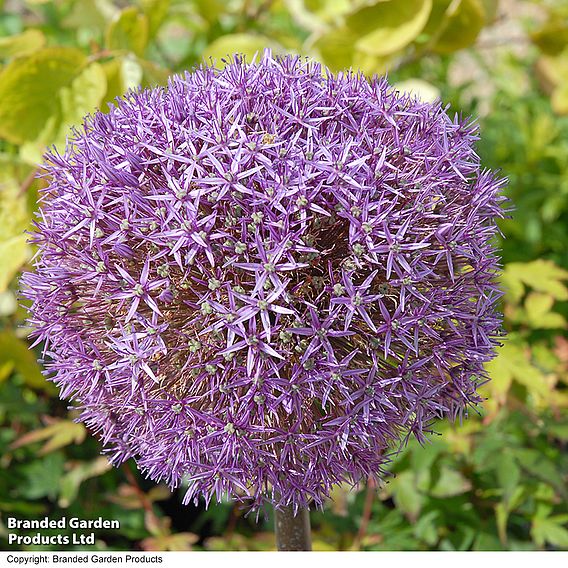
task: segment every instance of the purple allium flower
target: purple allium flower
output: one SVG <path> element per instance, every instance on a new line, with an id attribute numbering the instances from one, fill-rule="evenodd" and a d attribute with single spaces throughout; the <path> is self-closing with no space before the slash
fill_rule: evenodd
<path id="1" fill-rule="evenodd" d="M 314 63 L 290 56 L 275 60 L 267 51 L 259 63 L 246 64 L 238 57 L 221 71 L 207 67 L 171 79 L 168 86 L 129 94 L 108 111 L 87 118 L 62 155 L 53 150 L 46 158 L 48 180 L 33 241 L 39 246 L 35 273 L 24 274 L 24 294 L 32 301 L 31 318 L 36 343 L 43 342 L 47 368 L 62 397 L 75 401 L 87 426 L 98 436 L 116 465 L 132 456 L 149 477 L 177 486 L 187 479 L 186 501 L 227 495 L 259 505 L 266 500 L 278 505 L 320 505 L 334 484 L 381 476 L 388 454 L 411 434 L 423 442 L 434 419 L 455 416 L 481 400 L 475 390 L 486 380 L 482 364 L 491 358 L 501 324 L 495 304 L 500 295 L 494 281 L 499 265 L 493 243 L 504 181 L 481 168 L 473 146 L 478 130 L 469 120 L 450 119 L 440 104 L 424 103 L 394 91 L 385 80 L 347 73 L 333 76 Z"/>

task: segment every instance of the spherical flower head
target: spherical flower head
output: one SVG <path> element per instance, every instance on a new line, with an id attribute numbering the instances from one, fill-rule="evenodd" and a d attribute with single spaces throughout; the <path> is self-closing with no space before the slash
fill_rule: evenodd
<path id="1" fill-rule="evenodd" d="M 482 169 L 473 146 L 478 131 L 471 121 L 449 117 L 444 108 L 395 92 L 384 79 L 324 72 L 318 64 L 290 56 L 276 59 L 267 51 L 259 62 L 249 64 L 237 57 L 221 71 L 207 66 L 171 79 L 167 87 L 129 93 L 107 112 L 87 117 L 62 154 L 48 153 L 45 166 L 48 179 L 33 239 L 39 249 L 33 273 L 24 274 L 24 294 L 32 301 L 30 321 L 37 344 L 42 342 L 46 366 L 62 397 L 74 401 L 86 425 L 99 437 L 115 465 L 131 457 L 151 479 L 168 481 L 172 489 L 187 481 L 185 502 L 229 496 L 257 507 L 266 500 L 277 506 L 321 504 L 335 484 L 380 477 L 388 454 L 412 434 L 422 442 L 436 418 L 455 418 L 480 400 L 477 389 L 486 379 L 482 365 L 492 357 L 500 330 L 495 279 L 499 264 L 493 244 L 504 181 Z"/>

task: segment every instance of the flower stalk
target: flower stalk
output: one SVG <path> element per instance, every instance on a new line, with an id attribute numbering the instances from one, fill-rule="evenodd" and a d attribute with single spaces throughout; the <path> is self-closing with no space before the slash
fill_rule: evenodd
<path id="1" fill-rule="evenodd" d="M 309 508 L 300 508 L 295 512 L 293 506 L 284 506 L 275 509 L 275 530 L 277 551 L 311 551 L 311 532 L 309 512 Z"/>

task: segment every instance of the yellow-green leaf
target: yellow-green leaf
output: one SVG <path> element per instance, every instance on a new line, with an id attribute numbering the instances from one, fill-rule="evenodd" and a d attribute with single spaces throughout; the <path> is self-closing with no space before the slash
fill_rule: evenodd
<path id="1" fill-rule="evenodd" d="M 151 39 L 154 36 L 167 16 L 170 8 L 170 0 L 140 0 L 141 7 L 148 20 L 148 34 Z"/>
<path id="2" fill-rule="evenodd" d="M 84 116 L 97 110 L 107 90 L 106 75 L 102 67 L 99 63 L 95 62 L 87 66 L 73 81 L 70 86 L 62 89 L 61 93 L 62 127 L 59 136 L 60 141 L 67 134 L 70 126 L 80 125 Z"/>
<path id="3" fill-rule="evenodd" d="M 37 363 L 34 352 L 28 349 L 28 345 L 9 331 L 5 330 L 0 333 L 0 366 L 9 363 L 20 373 L 23 379 L 28 386 L 54 392 L 54 387 L 52 383 L 47 382 L 41 373 L 40 368 Z"/>
<path id="4" fill-rule="evenodd" d="M 108 23 L 120 10 L 113 4 L 112 0 L 75 0 L 69 13 L 63 18 L 62 23 L 66 28 L 83 29 L 93 28 L 97 30 L 104 31 Z"/>
<path id="5" fill-rule="evenodd" d="M 0 136 L 15 144 L 35 140 L 46 126 L 49 120 L 58 114 L 60 109 L 59 96 L 61 89 L 71 84 L 73 80 L 80 72 L 86 60 L 85 56 L 77 49 L 62 47 L 50 47 L 39 50 L 28 56 L 15 59 L 0 72 Z"/>
<path id="6" fill-rule="evenodd" d="M 180 533 L 161 535 L 144 539 L 141 543 L 142 549 L 149 551 L 187 551 L 192 549 L 192 545 L 200 539 L 196 534 L 187 532 L 180 532 Z"/>
<path id="7" fill-rule="evenodd" d="M 138 60 L 137 62 L 142 71 L 142 77 L 141 84 L 145 87 L 153 87 L 157 85 L 166 85 L 170 74 L 170 72 L 166 69 L 153 62 L 146 60 Z"/>
<path id="8" fill-rule="evenodd" d="M 73 443 L 80 444 L 85 438 L 86 434 L 86 430 L 83 424 L 74 422 L 70 420 L 51 419 L 52 421 L 49 425 L 43 428 L 29 432 L 20 437 L 11 445 L 11 449 L 16 449 L 23 446 L 40 441 L 47 441 L 38 452 L 40 456 L 51 452 Z"/>
<path id="9" fill-rule="evenodd" d="M 553 90 L 551 97 L 551 103 L 554 110 L 557 114 L 562 115 L 568 115 L 568 82 L 565 83 L 563 83 Z"/>
<path id="10" fill-rule="evenodd" d="M 497 528 L 500 541 L 503 545 L 507 543 L 507 524 L 510 513 L 504 502 L 499 502 L 495 507 L 495 515 Z"/>
<path id="11" fill-rule="evenodd" d="M 319 53 L 321 58 L 332 71 L 337 71 L 348 68 L 352 65 L 355 49 L 355 43 L 359 37 L 356 34 L 347 28 L 340 28 L 331 31 L 323 35 L 315 42 L 314 47 Z"/>
<path id="12" fill-rule="evenodd" d="M 488 386 L 491 396 L 496 397 L 502 404 L 513 381 L 525 386 L 528 392 L 539 401 L 547 399 L 550 394 L 550 388 L 543 373 L 531 362 L 529 354 L 522 344 L 518 343 L 514 336 L 509 338 L 499 350 L 495 359 L 486 364 L 486 369 L 492 379 Z"/>
<path id="13" fill-rule="evenodd" d="M 568 530 L 566 526 L 568 522 L 568 515 L 556 515 L 558 516 L 542 517 L 536 516 L 533 521 L 531 533 L 536 543 L 542 547 L 547 542 L 562 549 L 568 549 Z"/>
<path id="14" fill-rule="evenodd" d="M 163 485 L 158 485 L 149 490 L 147 493 L 141 493 L 139 489 L 131 485 L 124 484 L 119 486 L 115 494 L 110 495 L 107 500 L 118 505 L 122 508 L 131 510 L 143 508 L 144 502 L 152 502 L 166 499 L 170 496 L 170 492 L 167 486 Z"/>
<path id="15" fill-rule="evenodd" d="M 562 52 L 568 44 L 568 21 L 559 17 L 552 18 L 531 34 L 531 39 L 540 49 L 544 53 L 550 55 L 556 55 Z"/>
<path id="16" fill-rule="evenodd" d="M 15 35 L 0 38 L 0 58 L 9 58 L 27 55 L 41 48 L 45 45 L 45 36 L 39 29 L 26 29 L 23 33 Z"/>
<path id="17" fill-rule="evenodd" d="M 100 108 L 103 112 L 107 111 L 109 103 L 114 103 L 116 98 L 125 94 L 128 90 L 137 88 L 141 85 L 144 87 L 153 87 L 157 85 L 165 85 L 170 74 L 168 70 L 152 62 L 140 59 L 132 54 L 128 54 L 124 56 L 119 56 L 104 62 L 101 65 L 105 75 L 106 92 L 100 104 Z"/>
<path id="18" fill-rule="evenodd" d="M 525 307 L 528 323 L 535 329 L 546 329 L 561 328 L 566 326 L 566 320 L 558 313 L 551 312 L 554 302 L 553 296 L 547 293 L 535 292 L 530 292 L 525 300 Z"/>
<path id="19" fill-rule="evenodd" d="M 15 313 L 18 308 L 18 302 L 15 295 L 13 291 L 9 290 L 5 290 L 2 292 L 0 292 L 0 317 L 4 317 L 9 316 Z"/>
<path id="20" fill-rule="evenodd" d="M 84 116 L 97 110 L 102 104 L 107 88 L 107 78 L 102 66 L 97 62 L 93 62 L 83 69 L 73 80 L 70 85 L 62 88 L 59 93 L 59 111 L 56 119 L 47 123 L 46 127 L 35 140 L 22 145 L 20 149 L 20 157 L 29 163 L 36 163 L 40 162 L 46 146 L 52 144 L 63 150 L 71 133 L 71 127 L 80 127 Z"/>
<path id="21" fill-rule="evenodd" d="M 563 115 L 568 114 L 568 47 L 562 51 L 553 55 L 544 55 L 539 58 L 536 65 L 536 69 L 537 75 L 545 91 L 551 94 L 551 103 L 555 113 Z"/>
<path id="22" fill-rule="evenodd" d="M 415 78 L 398 82 L 393 86 L 398 90 L 416 96 L 425 102 L 434 102 L 440 98 L 440 90 L 430 83 L 424 80 Z"/>
<path id="23" fill-rule="evenodd" d="M 315 31 L 324 29 L 330 24 L 347 14 L 354 5 L 348 0 L 336 0 L 331 2 L 328 0 L 289 0 L 287 3 L 290 13 L 296 20 L 299 24 L 308 29 Z"/>
<path id="24" fill-rule="evenodd" d="M 0 292 L 4 292 L 17 272 L 27 259 L 29 255 L 29 249 L 25 232 L 31 220 L 26 203 L 26 195 L 22 193 L 19 186 L 14 177 L 10 176 L 10 171 L 0 170 Z"/>
<path id="25" fill-rule="evenodd" d="M 129 55 L 124 57 L 117 57 L 102 63 L 102 67 L 106 76 L 107 91 L 101 104 L 101 110 L 106 112 L 108 107 L 108 103 L 113 103 L 116 97 L 122 96 L 126 91 L 137 87 L 141 84 L 143 76 L 143 70 L 138 60 L 133 56 Z"/>
<path id="26" fill-rule="evenodd" d="M 217 22 L 219 18 L 223 13 L 226 7 L 222 0 L 194 0 L 195 7 L 199 15 L 210 25 L 211 25 Z"/>
<path id="27" fill-rule="evenodd" d="M 355 70 L 363 73 L 370 77 L 374 74 L 378 74 L 381 75 L 387 72 L 391 57 L 387 56 L 382 57 L 373 55 L 356 49 L 353 56 L 352 66 Z"/>
<path id="28" fill-rule="evenodd" d="M 304 5 L 305 9 L 323 19 L 327 21 L 331 21 L 349 12 L 353 5 L 353 2 L 349 0 L 335 0 L 331 2 L 328 0 L 303 0 L 302 3 Z"/>
<path id="29" fill-rule="evenodd" d="M 243 54 L 249 63 L 256 54 L 257 60 L 261 57 L 265 48 L 271 48 L 273 52 L 277 53 L 282 51 L 281 47 L 272 40 L 264 36 L 245 33 L 239 33 L 237 34 L 230 34 L 222 36 L 215 40 L 206 47 L 202 54 L 202 58 L 207 61 L 211 58 L 215 62 L 217 66 L 222 67 L 222 59 L 229 60 L 235 54 Z"/>
<path id="30" fill-rule="evenodd" d="M 436 24 L 430 23 L 428 29 L 432 31 L 435 41 L 432 47 L 435 51 L 442 53 L 450 53 L 468 47 L 474 43 L 486 22 L 486 16 L 485 9 L 481 0 L 461 0 L 457 1 L 447 0 L 435 0 L 432 16 Z"/>
<path id="31" fill-rule="evenodd" d="M 149 37 L 149 25 L 148 18 L 135 7 L 131 6 L 120 11 L 111 21 L 107 29 L 105 39 L 106 47 L 110 50 L 119 50 L 130 51 L 138 55 L 142 55 L 146 47 Z"/>
<path id="32" fill-rule="evenodd" d="M 6 361 L 2 363 L 0 363 L 0 383 L 4 382 L 5 380 L 9 378 L 14 369 L 14 362 L 12 361 Z"/>
<path id="33" fill-rule="evenodd" d="M 346 20 L 347 26 L 360 37 L 355 45 L 356 49 L 375 56 L 384 56 L 399 51 L 416 39 L 425 26 L 432 8 L 432 0 L 390 0 L 378 2 L 371 6 L 365 7 L 350 15 Z"/>
<path id="34" fill-rule="evenodd" d="M 482 5 L 484 9 L 485 15 L 486 23 L 493 23 L 496 19 L 498 15 L 499 11 L 499 0 L 481 0 Z"/>
<path id="35" fill-rule="evenodd" d="M 568 49 L 557 55 L 544 55 L 539 58 L 536 65 L 537 73 L 549 89 L 568 83 Z"/>
<path id="36" fill-rule="evenodd" d="M 557 300 L 568 300 L 568 289 L 563 282 L 568 279 L 568 271 L 561 268 L 556 265 L 551 261 L 540 259 L 526 263 L 510 263 L 506 265 L 502 276 L 502 280 L 506 288 L 513 291 L 513 299 L 518 300 L 519 285 L 525 285 L 537 291 L 547 293 Z"/>

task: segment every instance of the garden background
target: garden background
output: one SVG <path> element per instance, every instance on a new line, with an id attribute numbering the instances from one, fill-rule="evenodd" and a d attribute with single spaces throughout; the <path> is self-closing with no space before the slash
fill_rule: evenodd
<path id="1" fill-rule="evenodd" d="M 183 488 L 173 493 L 142 478 L 131 462 L 112 470 L 93 439 L 42 375 L 34 352 L 28 350 L 25 308 L 18 304 L 18 276 L 33 255 L 25 234 L 37 205 L 38 164 L 47 145 L 63 145 L 71 126 L 96 107 L 102 109 L 128 89 L 165 83 L 168 76 L 212 58 L 220 65 L 228 53 L 243 52 L 250 57 L 261 49 L 304 54 L 320 60 L 334 72 L 351 67 L 368 75 L 385 73 L 402 90 L 412 89 L 428 100 L 439 96 L 455 112 L 478 115 L 482 138 L 476 146 L 485 167 L 500 168 L 509 181 L 507 192 L 515 207 L 511 218 L 501 222 L 506 341 L 488 370 L 493 380 L 484 387 L 485 407 L 462 424 L 437 426 L 440 433 L 423 449 L 414 442 L 392 457 L 391 476 L 384 487 L 338 488 L 323 512 L 312 512 L 315 550 L 497 550 L 568 549 L 568 341 L 566 333 L 568 308 L 568 2 L 564 0 L 137 0 L 0 0 L 0 548 L 8 550 L 6 518 L 72 517 L 119 519 L 121 531 L 98 531 L 98 550 L 269 550 L 275 548 L 270 511 L 262 511 L 258 520 L 228 502 L 206 508 L 181 505 Z"/>

